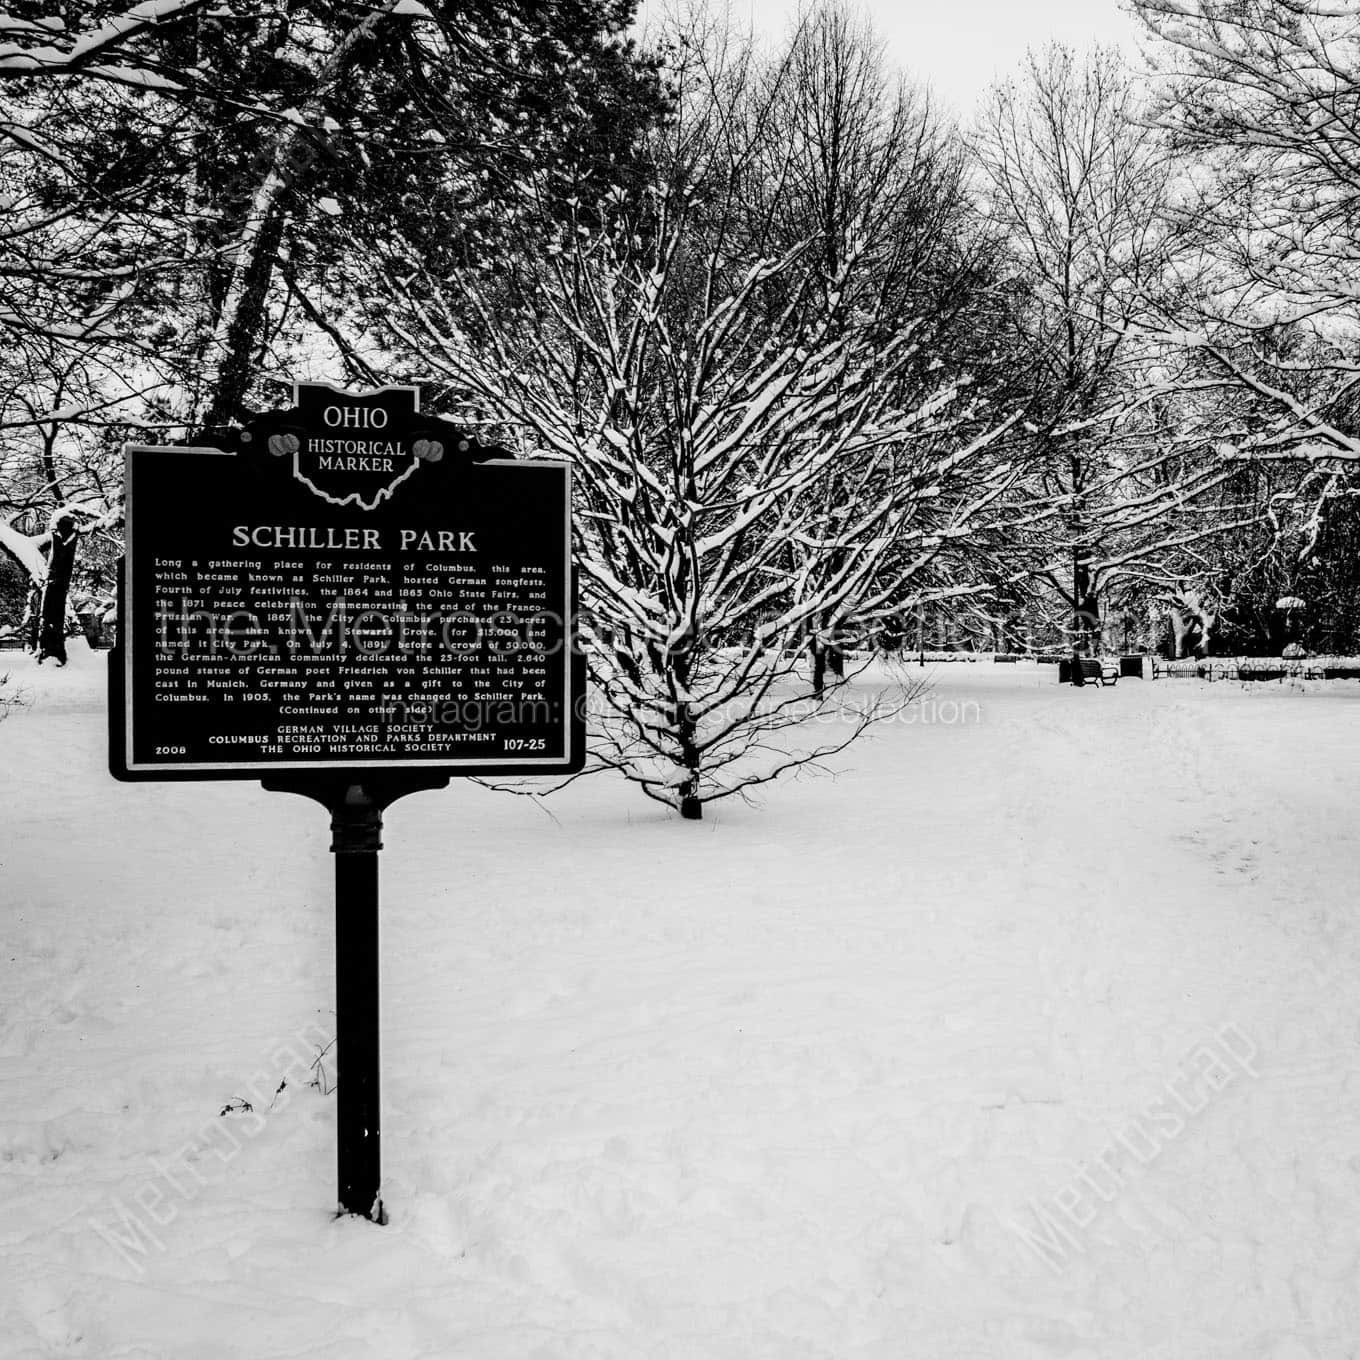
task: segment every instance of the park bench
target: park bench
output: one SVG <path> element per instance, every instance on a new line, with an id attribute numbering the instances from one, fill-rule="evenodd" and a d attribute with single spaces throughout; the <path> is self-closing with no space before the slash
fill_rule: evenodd
<path id="1" fill-rule="evenodd" d="M 1120 669 L 1118 663 L 1107 659 L 1082 657 L 1076 659 L 1083 681 L 1096 681 L 1101 685 L 1115 685 L 1120 677 Z"/>
<path id="2" fill-rule="evenodd" d="M 1059 663 L 1059 683 L 1070 683 L 1073 678 L 1071 666 L 1076 665 L 1083 682 L 1091 682 L 1101 685 L 1115 685 L 1120 677 L 1120 668 L 1118 662 L 1108 659 L 1089 657 L 1063 658 Z"/>

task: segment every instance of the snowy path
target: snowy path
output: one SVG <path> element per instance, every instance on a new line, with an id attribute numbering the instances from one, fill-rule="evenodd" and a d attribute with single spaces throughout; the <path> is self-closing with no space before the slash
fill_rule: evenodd
<path id="1" fill-rule="evenodd" d="M 332 1219 L 334 1100 L 305 1083 L 333 1019 L 329 866 L 324 813 L 251 784 L 118 786 L 104 775 L 100 659 L 83 655 L 63 674 L 21 670 L 35 703 L 0 726 L 6 822 L 0 845 L 0 1356 L 566 1360 L 1339 1360 L 1360 1352 L 1360 922 L 1353 906 L 1360 782 L 1360 687 L 1258 688 L 1169 680 L 1080 694 L 1026 667 L 939 667 L 933 704 L 841 757 L 839 777 L 773 787 L 761 809 L 722 805 L 701 826 L 678 824 L 612 780 L 577 787 L 543 807 L 464 786 L 403 801 L 389 815 L 383 886 L 385 1228 Z M 974 702 L 964 722 L 941 722 L 948 702 Z M 256 1108 L 220 1117 L 234 1096 Z"/>

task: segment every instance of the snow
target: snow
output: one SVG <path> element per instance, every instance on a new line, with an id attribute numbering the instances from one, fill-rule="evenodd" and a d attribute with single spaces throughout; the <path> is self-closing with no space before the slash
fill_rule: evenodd
<path id="1" fill-rule="evenodd" d="M 0 1354 L 10 1358 L 517 1360 L 1343 1360 L 1360 1334 L 1360 1044 L 1360 922 L 1354 910 L 1360 746 L 1360 685 L 1332 681 L 1250 686 L 1168 679 L 1073 691 L 1036 665 L 937 666 L 930 696 L 838 759 L 836 776 L 772 786 L 759 807 L 717 805 L 699 825 L 673 819 L 612 777 L 577 783 L 544 805 L 466 785 L 404 799 L 388 812 L 383 874 L 384 1226 L 332 1218 L 335 1098 L 308 1084 L 332 1030 L 331 865 L 323 811 L 249 783 L 118 786 L 103 773 L 103 659 L 77 644 L 65 671 L 0 656 L 30 701 L 0 726 L 8 798 L 0 858 L 0 1186 Z"/>
<path id="2" fill-rule="evenodd" d="M 7 521 L 0 519 L 0 548 L 6 549 L 23 567 L 33 582 L 41 582 L 46 579 L 47 560 L 40 548 L 44 541 L 42 537 L 34 538 L 16 531 Z"/>
<path id="3" fill-rule="evenodd" d="M 148 25 L 169 21 L 197 7 L 202 0 L 145 0 L 96 28 L 74 35 L 68 47 L 50 45 L 29 47 L 10 42 L 0 43 L 0 74 L 61 72 L 82 67 L 86 73 L 121 83 L 170 90 L 183 90 L 179 83 L 156 75 L 140 67 L 92 63 L 89 59 L 100 52 L 116 50 L 130 43 Z M 0 34 L 32 31 L 34 25 L 24 24 L 16 25 L 0 12 Z M 59 33 L 65 25 L 52 26 Z"/>

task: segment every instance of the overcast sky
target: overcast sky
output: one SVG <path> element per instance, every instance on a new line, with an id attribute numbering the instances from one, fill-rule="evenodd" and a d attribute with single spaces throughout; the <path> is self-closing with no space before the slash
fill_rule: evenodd
<path id="1" fill-rule="evenodd" d="M 869 16 L 893 63 L 914 77 L 926 79 L 962 118 L 970 114 L 977 98 L 996 76 L 1011 72 L 1023 58 L 1026 47 L 1055 38 L 1079 49 L 1096 41 L 1124 47 L 1135 58 L 1137 25 L 1119 9 L 1119 0 L 862 0 L 861 7 Z M 757 33 L 775 40 L 783 33 L 800 6 L 798 0 L 731 0 L 733 17 L 741 24 L 749 22 Z M 641 13 L 661 11 L 664 0 L 643 0 Z"/>

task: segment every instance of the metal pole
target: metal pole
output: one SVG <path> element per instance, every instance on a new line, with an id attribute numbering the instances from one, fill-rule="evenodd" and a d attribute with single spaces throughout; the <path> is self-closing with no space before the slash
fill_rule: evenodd
<path id="1" fill-rule="evenodd" d="M 333 852 L 335 857 L 337 1047 L 338 1051 L 338 1130 L 337 1155 L 339 1212 L 360 1215 L 380 1224 L 386 1221 L 381 1202 L 379 1042 L 378 852 L 381 848 L 382 806 L 372 800 L 361 784 L 348 786 L 342 800 L 332 805 Z"/>

